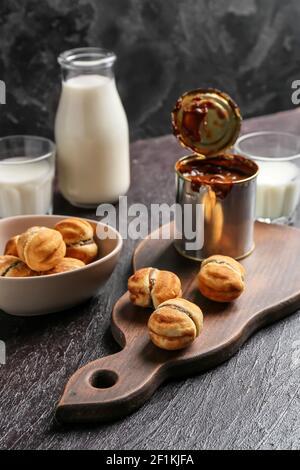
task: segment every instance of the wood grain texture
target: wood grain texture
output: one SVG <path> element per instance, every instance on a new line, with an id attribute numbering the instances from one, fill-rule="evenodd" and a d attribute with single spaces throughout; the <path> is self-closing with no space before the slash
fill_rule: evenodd
<path id="1" fill-rule="evenodd" d="M 112 315 L 112 329 L 115 339 L 123 349 L 121 352 L 95 361 L 78 370 L 70 379 L 57 409 L 58 421 L 69 423 L 96 422 L 108 422 L 126 416 L 144 404 L 151 396 L 161 383 L 171 378 L 176 378 L 206 371 L 222 363 L 234 355 L 252 334 L 266 325 L 283 318 L 300 308 L 300 272 L 297 268 L 300 257 L 300 229 L 257 223 L 255 227 L 255 238 L 256 248 L 253 254 L 241 262 L 246 269 L 246 290 L 237 301 L 229 303 L 218 303 L 207 300 L 198 292 L 196 275 L 199 270 L 199 263 L 184 259 L 176 251 L 173 245 L 173 240 L 162 240 L 161 233 L 158 239 L 149 237 L 138 246 L 134 255 L 134 270 L 149 266 L 175 272 L 182 281 L 183 297 L 199 305 L 204 313 L 204 329 L 200 336 L 188 348 L 178 351 L 164 351 L 154 346 L 150 341 L 147 325 L 152 310 L 133 306 L 130 301 L 128 292 L 121 297 L 114 307 Z"/>
<path id="2" fill-rule="evenodd" d="M 126 239 L 121 261 L 107 284 L 98 297 L 75 309 L 43 318 L 17 319 L 0 313 L 0 339 L 5 340 L 7 348 L 7 364 L 0 366 L 0 449 L 175 449 L 300 449 L 300 322 L 297 314 L 260 332 L 249 340 L 232 359 L 210 372 L 191 378 L 173 381 L 159 388 L 153 398 L 136 413 L 116 423 L 72 429 L 57 426 L 53 418 L 56 404 L 69 377 L 80 367 L 93 360 L 120 351 L 110 333 L 110 315 L 114 304 L 126 290 L 126 281 L 132 271 L 131 260 L 135 242 Z M 184 153 L 171 135 L 160 138 L 136 142 L 131 148 L 132 180 L 128 203 L 139 201 L 148 205 L 155 202 L 174 203 L 174 180 L 171 173 L 175 160 Z M 267 128 L 300 133 L 300 112 L 295 111 L 244 122 L 244 131 Z M 54 212 L 94 218 L 95 214 L 90 211 L 79 211 L 73 208 L 57 194 Z M 296 225 L 300 225 L 300 216 L 298 212 Z"/>

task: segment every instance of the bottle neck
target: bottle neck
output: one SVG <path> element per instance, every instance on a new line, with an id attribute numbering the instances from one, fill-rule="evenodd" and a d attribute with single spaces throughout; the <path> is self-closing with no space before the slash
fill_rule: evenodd
<path id="1" fill-rule="evenodd" d="M 95 75 L 102 76 L 114 79 L 114 71 L 113 67 L 117 56 L 112 52 L 97 48 L 81 48 L 64 52 L 58 57 L 58 61 L 61 67 L 62 77 L 63 82 L 75 77 L 85 75 Z"/>
<path id="2" fill-rule="evenodd" d="M 70 70 L 70 69 L 63 67 L 61 67 L 61 73 L 62 81 L 65 82 L 72 78 L 73 78 L 84 75 L 85 76 L 89 75 L 98 76 L 103 76 L 109 78 L 114 79 L 114 72 L 113 68 L 92 68 L 88 70 L 84 68 L 78 68 Z"/>

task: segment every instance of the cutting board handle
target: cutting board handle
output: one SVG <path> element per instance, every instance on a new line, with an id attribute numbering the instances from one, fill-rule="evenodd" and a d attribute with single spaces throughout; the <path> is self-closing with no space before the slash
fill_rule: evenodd
<path id="1" fill-rule="evenodd" d="M 114 420 L 127 415 L 143 405 L 161 383 L 159 371 L 160 367 L 155 361 L 150 361 L 145 365 L 145 357 L 147 357 L 147 351 L 139 351 L 139 341 L 127 346 L 120 352 L 97 360 L 88 364 L 77 371 L 70 379 L 66 386 L 65 390 L 56 410 L 56 417 L 58 421 L 63 423 L 74 422 L 104 422 Z"/>

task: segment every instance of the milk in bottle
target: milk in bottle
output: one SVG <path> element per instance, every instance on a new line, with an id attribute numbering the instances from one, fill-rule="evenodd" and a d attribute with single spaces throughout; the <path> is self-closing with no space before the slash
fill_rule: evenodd
<path id="1" fill-rule="evenodd" d="M 55 123 L 55 135 L 57 148 L 59 188 L 66 199 L 75 206 L 94 207 L 101 203 L 114 202 L 128 191 L 130 181 L 129 158 L 129 138 L 127 118 L 117 90 L 112 67 L 116 58 L 115 54 L 94 48 L 85 48 L 66 52 L 60 55 L 59 62 L 62 68 L 63 78 L 62 90 Z"/>

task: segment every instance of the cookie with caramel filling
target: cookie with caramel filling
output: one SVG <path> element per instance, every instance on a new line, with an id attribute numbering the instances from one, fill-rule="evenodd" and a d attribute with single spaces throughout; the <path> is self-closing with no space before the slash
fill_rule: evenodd
<path id="1" fill-rule="evenodd" d="M 201 332 L 203 328 L 203 315 L 201 310 L 197 305 L 182 298 L 178 298 L 174 299 L 171 299 L 159 305 L 149 318 L 148 325 L 149 334 L 152 341 L 158 348 L 169 350 L 175 350 L 182 349 L 190 345 Z"/>
<path id="2" fill-rule="evenodd" d="M 80 260 L 87 264 L 96 259 L 98 252 L 98 247 L 94 240 L 94 229 L 90 223 L 82 219 L 72 218 L 68 218 L 59 222 L 55 225 L 55 229 L 60 232 L 66 244 L 67 248 L 66 253 L 67 257 L 79 259 Z"/>
<path id="3" fill-rule="evenodd" d="M 59 261 L 59 262 L 55 267 L 48 271 L 41 274 L 47 275 L 54 274 L 56 274 L 71 271 L 78 269 L 85 266 L 85 264 L 80 260 L 72 258 L 66 257 Z"/>
<path id="4" fill-rule="evenodd" d="M 33 270 L 38 272 L 43 271 L 48 271 L 58 264 L 61 259 L 63 259 L 66 253 L 66 246 L 60 233 L 55 230 L 45 227 L 31 227 L 24 233 L 19 236 L 17 240 L 17 249 L 19 257 L 24 262 Z"/>
<path id="5" fill-rule="evenodd" d="M 241 295 L 245 288 L 245 282 L 244 278 L 245 274 L 245 268 L 238 262 L 230 257 L 219 255 L 214 255 L 203 261 L 198 276 L 198 287 L 203 296 L 204 296 L 211 300 L 219 302 L 231 302 Z"/>
<path id="6" fill-rule="evenodd" d="M 17 242 L 19 235 L 18 235 L 11 238 L 10 238 L 6 244 L 4 251 L 4 255 L 9 255 L 18 257 Z"/>
<path id="7" fill-rule="evenodd" d="M 139 270 L 128 279 L 128 290 L 130 295 L 130 299 L 133 304 L 143 307 L 151 307 L 152 305 L 156 308 L 161 303 L 166 300 L 182 296 L 181 283 L 177 275 L 171 272 L 148 267 L 149 268 L 143 268 Z"/>
<path id="8" fill-rule="evenodd" d="M 9 255 L 0 256 L 0 277 L 27 277 L 36 275 L 36 273 L 29 268 L 22 260 L 17 257 Z"/>

